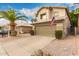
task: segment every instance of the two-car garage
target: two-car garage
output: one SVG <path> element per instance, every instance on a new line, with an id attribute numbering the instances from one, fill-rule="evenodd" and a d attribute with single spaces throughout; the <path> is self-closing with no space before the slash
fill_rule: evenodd
<path id="1" fill-rule="evenodd" d="M 49 36 L 54 37 L 55 35 L 55 25 L 51 26 L 50 27 L 49 22 L 43 22 L 34 24 L 35 26 L 35 31 L 36 35 L 45 36 Z"/>

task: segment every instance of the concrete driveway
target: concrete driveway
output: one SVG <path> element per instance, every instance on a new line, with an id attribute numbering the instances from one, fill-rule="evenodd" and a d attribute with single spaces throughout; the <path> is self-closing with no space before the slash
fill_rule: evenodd
<path id="1" fill-rule="evenodd" d="M 79 35 L 75 35 L 77 36 L 69 36 L 63 39 L 59 40 L 57 40 L 57 39 L 53 41 L 44 48 L 43 47 L 43 52 L 46 53 L 51 53 L 52 55 L 59 56 L 67 56 L 78 55 L 79 57 Z"/>
<path id="2" fill-rule="evenodd" d="M 52 40 L 56 39 L 51 37 L 37 36 L 23 35 L 19 35 L 21 36 L 13 37 L 8 37 L 0 38 L 0 56 L 28 56 L 32 54 L 32 52 L 34 52 L 36 50 L 44 48 L 46 46 L 51 42 L 52 42 Z"/>

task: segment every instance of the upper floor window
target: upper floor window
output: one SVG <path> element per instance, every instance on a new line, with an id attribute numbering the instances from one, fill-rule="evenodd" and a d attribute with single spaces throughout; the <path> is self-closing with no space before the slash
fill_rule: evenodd
<path id="1" fill-rule="evenodd" d="M 44 13 L 40 15 L 40 19 L 46 19 L 46 13 Z"/>

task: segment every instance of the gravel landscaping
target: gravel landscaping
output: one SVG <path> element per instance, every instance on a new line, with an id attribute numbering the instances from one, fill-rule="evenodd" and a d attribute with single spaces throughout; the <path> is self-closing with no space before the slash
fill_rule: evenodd
<path id="1" fill-rule="evenodd" d="M 43 51 L 43 53 L 49 53 L 56 56 L 66 56 L 79 55 L 79 36 L 78 35 L 76 36 L 69 36 L 63 39 L 59 40 L 57 40 L 57 39 L 53 41 L 44 48 L 42 49 Z"/>

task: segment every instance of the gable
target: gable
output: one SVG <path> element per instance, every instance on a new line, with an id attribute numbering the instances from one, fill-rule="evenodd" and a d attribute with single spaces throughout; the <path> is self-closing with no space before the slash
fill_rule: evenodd
<path id="1" fill-rule="evenodd" d="M 37 18 L 38 20 L 36 21 L 43 21 L 49 18 L 49 9 L 45 8 L 44 8 L 40 10 L 37 16 Z"/>
<path id="2" fill-rule="evenodd" d="M 65 8 L 58 7 L 42 7 L 42 8 L 38 10 L 37 15 L 37 22 L 48 21 L 50 21 L 53 16 L 56 16 L 56 19 L 65 19 L 66 17 L 70 19 L 68 14 L 68 10 Z M 50 8 L 52 9 L 50 11 Z M 49 12 L 51 11 L 52 11 L 53 12 Z"/>
<path id="3" fill-rule="evenodd" d="M 68 16 L 66 10 L 64 9 L 53 8 L 53 13 L 55 17 L 56 18 L 60 18 L 65 19 L 63 18 Z"/>

